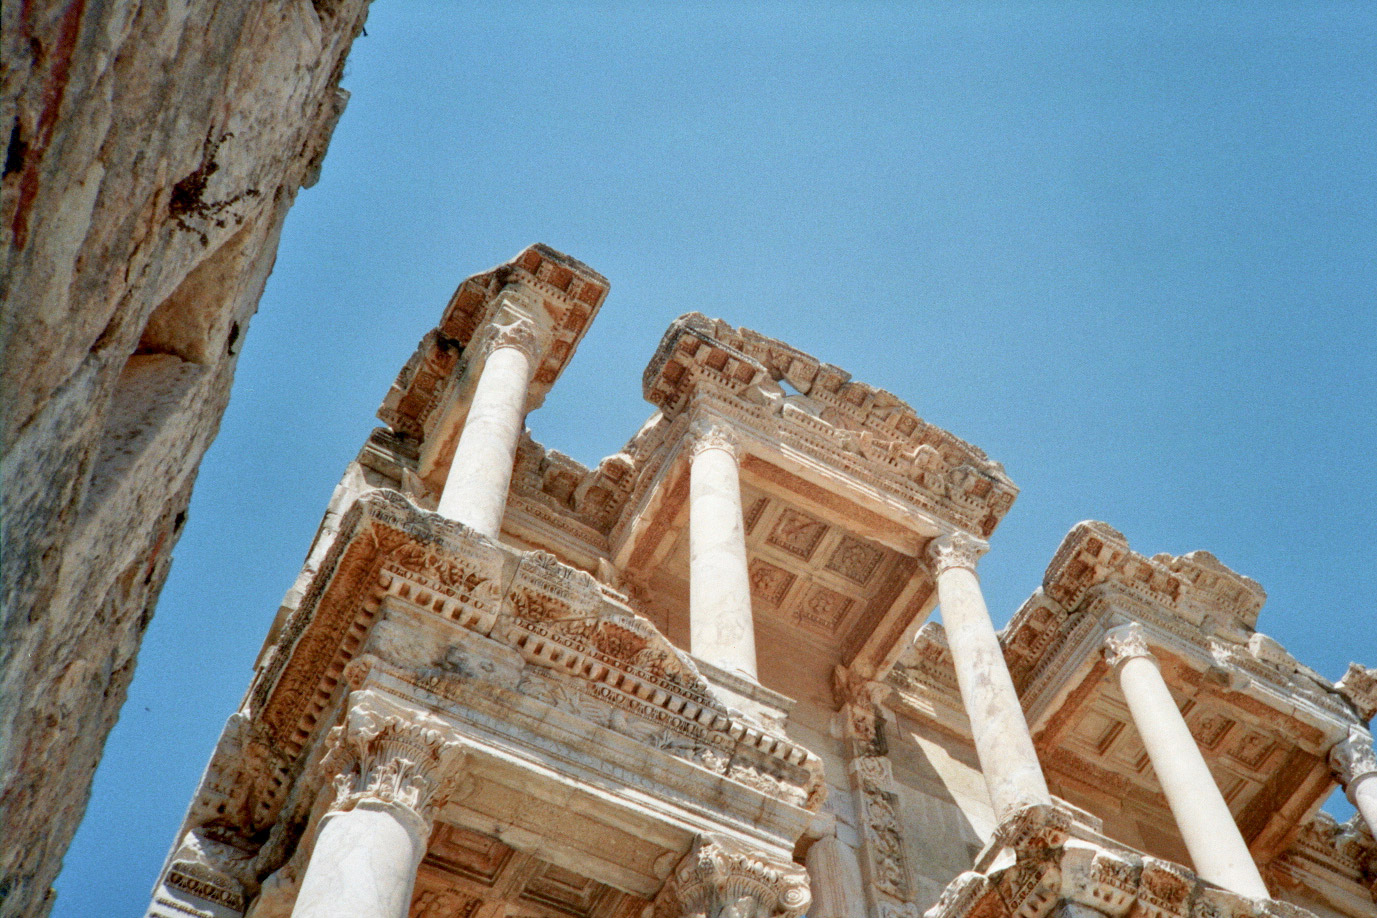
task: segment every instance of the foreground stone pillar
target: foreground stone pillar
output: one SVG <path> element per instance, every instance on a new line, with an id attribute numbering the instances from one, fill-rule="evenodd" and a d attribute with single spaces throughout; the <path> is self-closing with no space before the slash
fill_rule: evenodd
<path id="1" fill-rule="evenodd" d="M 739 841 L 699 836 L 666 882 L 660 896 L 664 914 L 679 915 L 685 918 L 800 918 L 809 907 L 811 898 L 806 870 L 792 862 L 752 849 Z"/>
<path id="2" fill-rule="evenodd" d="M 1348 798 L 1358 810 L 1370 829 L 1377 833 L 1377 754 L 1374 750 L 1372 738 L 1359 728 L 1353 727 L 1345 740 L 1335 745 L 1330 752 L 1329 761 L 1336 777 L 1343 787 Z"/>
<path id="3" fill-rule="evenodd" d="M 1105 638 L 1105 654 L 1110 666 L 1114 667 L 1133 719 L 1198 874 L 1203 879 L 1241 895 L 1261 899 L 1271 898 L 1233 817 L 1160 672 L 1139 625 L 1135 623 L 1110 630 Z"/>
<path id="4" fill-rule="evenodd" d="M 1024 807 L 1052 803 L 1024 714 L 983 597 L 975 569 L 978 558 L 988 549 L 988 543 L 960 531 L 934 540 L 928 551 L 934 563 L 942 617 L 963 703 L 969 718 L 977 754 L 997 819 L 1002 821 Z"/>
<path id="5" fill-rule="evenodd" d="M 714 420 L 693 429 L 690 450 L 690 648 L 693 654 L 721 668 L 757 681 L 757 664 L 738 466 L 736 441 L 728 426 Z"/>
<path id="6" fill-rule="evenodd" d="M 343 766 L 335 781 L 336 799 L 321 823 L 292 913 L 293 918 L 405 918 L 409 910 L 417 871 L 430 835 L 430 812 L 441 803 L 436 789 L 460 767 L 463 750 L 442 721 L 430 715 L 390 705 L 371 691 L 352 694 L 346 724 L 337 729 L 336 747 L 326 763 Z"/>
<path id="7" fill-rule="evenodd" d="M 525 319 L 499 329 L 487 342 L 488 352 L 437 508 L 438 512 L 495 539 L 499 533 L 507 499 L 517 446 L 524 427 L 528 390 L 540 349 L 533 325 Z"/>

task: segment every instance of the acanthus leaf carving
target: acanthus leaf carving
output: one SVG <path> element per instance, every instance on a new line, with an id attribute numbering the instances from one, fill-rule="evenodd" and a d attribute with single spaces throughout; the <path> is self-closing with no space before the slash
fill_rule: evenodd
<path id="1" fill-rule="evenodd" d="M 449 725 L 435 715 L 387 701 L 374 690 L 350 692 L 345 722 L 331 731 L 330 748 L 321 765 L 334 773 L 335 798 L 330 812 L 345 812 L 365 802 L 394 806 L 408 812 L 423 824 L 445 800 L 448 788 L 457 779 L 467 750 Z"/>
<path id="2" fill-rule="evenodd" d="M 1141 658 L 1154 659 L 1151 650 L 1147 642 L 1143 628 L 1139 623 L 1134 622 L 1108 630 L 1104 640 L 1104 651 L 1107 661 L 1111 667 L 1116 667 L 1130 659 Z"/>
<path id="3" fill-rule="evenodd" d="M 657 914 L 698 918 L 800 918 L 811 903 L 807 873 L 802 867 L 783 857 L 769 854 L 732 839 L 698 836 L 689 851 L 672 872 L 657 901 Z"/>
<path id="4" fill-rule="evenodd" d="M 939 576 L 947 570 L 957 568 L 974 571 L 980 557 L 988 551 L 989 545 L 986 541 L 963 531 L 958 530 L 933 539 L 928 548 L 928 554 L 934 565 L 934 573 Z"/>
<path id="5" fill-rule="evenodd" d="M 1329 755 L 1330 766 L 1339 782 L 1352 794 L 1352 790 L 1358 780 L 1365 777 L 1377 775 L 1377 753 L 1374 749 L 1372 737 L 1358 727 L 1351 727 L 1347 737 L 1331 748 Z"/>

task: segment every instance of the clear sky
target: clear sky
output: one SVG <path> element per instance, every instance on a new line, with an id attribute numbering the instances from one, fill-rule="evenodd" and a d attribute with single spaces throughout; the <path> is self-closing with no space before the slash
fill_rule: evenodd
<path id="1" fill-rule="evenodd" d="M 1207 549 L 1269 591 L 1259 626 L 1331 680 L 1354 658 L 1377 665 L 1377 473 L 1377 307 L 1377 14 L 1369 4 L 954 4 L 489 6 L 392 1 L 377 3 L 344 77 L 352 96 L 316 187 L 302 192 L 288 220 L 276 268 L 247 338 L 229 411 L 199 477 L 186 530 L 59 887 L 55 916 L 139 915 L 223 723 L 245 692 L 259 645 L 304 556 L 334 484 L 363 441 L 389 384 L 459 282 L 540 240 L 583 260 L 611 279 L 611 294 L 564 378 L 528 423 L 537 439 L 589 464 L 621 447 L 649 413 L 638 380 L 663 330 L 675 316 L 695 309 L 785 340 L 904 398 L 927 419 L 986 449 L 1023 490 L 981 566 L 991 612 L 1001 625 L 1034 589 L 1062 536 L 1081 518 L 1105 519 L 1146 554 Z"/>

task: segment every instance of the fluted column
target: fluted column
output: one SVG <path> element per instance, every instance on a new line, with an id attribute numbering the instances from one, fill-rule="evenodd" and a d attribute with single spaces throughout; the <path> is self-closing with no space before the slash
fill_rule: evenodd
<path id="1" fill-rule="evenodd" d="M 1377 833 L 1377 754 L 1374 750 L 1372 737 L 1358 727 L 1352 727 L 1347 738 L 1332 748 L 1329 757 L 1330 764 L 1336 777 L 1344 788 L 1348 798 L 1358 810 L 1371 830 Z"/>
<path id="2" fill-rule="evenodd" d="M 518 443 L 524 428 L 528 389 L 539 352 L 538 340 L 532 323 L 524 319 L 498 329 L 487 343 L 488 352 L 437 508 L 440 514 L 459 521 L 494 539 L 500 531 Z"/>
<path id="3" fill-rule="evenodd" d="M 809 918 L 859 918 L 867 913 L 860 871 L 854 851 L 834 835 L 817 840 L 808 850 L 806 860 L 812 903 L 809 909 Z"/>
<path id="4" fill-rule="evenodd" d="M 691 431 L 689 532 L 690 540 L 690 648 L 693 654 L 717 666 L 755 681 L 758 673 L 739 477 L 736 439 L 728 427 L 717 421 L 702 421 Z"/>
<path id="5" fill-rule="evenodd" d="M 978 559 L 988 548 L 986 541 L 958 532 L 934 539 L 928 551 L 934 563 L 942 617 L 961 695 L 970 721 L 976 751 L 997 819 L 1002 821 L 1024 807 L 1052 803 L 1020 702 L 985 603 L 975 568 Z"/>
<path id="6" fill-rule="evenodd" d="M 351 694 L 346 723 L 335 731 L 334 746 L 326 764 L 341 768 L 335 780 L 335 801 L 321 823 L 292 913 L 293 918 L 404 918 L 408 913 L 417 871 L 429 840 L 431 810 L 441 802 L 436 791 L 461 766 L 463 749 L 442 720 L 423 712 L 403 709 L 368 691 Z"/>
<path id="7" fill-rule="evenodd" d="M 1263 899 L 1271 897 L 1233 817 L 1160 672 L 1139 625 L 1135 623 L 1110 630 L 1105 638 L 1105 656 L 1115 669 L 1135 725 L 1145 747 L 1199 877 L 1241 895 Z"/>
<path id="8" fill-rule="evenodd" d="M 811 903 L 807 872 L 794 862 L 755 850 L 736 840 L 700 836 L 671 874 L 660 894 L 657 914 L 681 916 L 685 918 L 800 918 Z"/>

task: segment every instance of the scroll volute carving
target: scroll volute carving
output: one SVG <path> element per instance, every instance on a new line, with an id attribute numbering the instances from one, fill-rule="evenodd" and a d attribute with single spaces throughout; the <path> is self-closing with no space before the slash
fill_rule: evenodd
<path id="1" fill-rule="evenodd" d="M 334 784 L 336 793 L 331 812 L 348 811 L 367 801 L 404 808 L 425 821 L 442 805 L 462 766 L 466 750 L 447 723 L 432 714 L 391 703 L 374 691 L 356 691 L 350 695 L 345 723 L 331 731 L 331 748 L 323 764 L 335 773 Z"/>
<path id="2" fill-rule="evenodd" d="M 807 873 L 800 865 L 755 850 L 735 840 L 700 836 L 670 876 L 657 901 L 655 918 L 800 918 L 811 903 Z"/>

